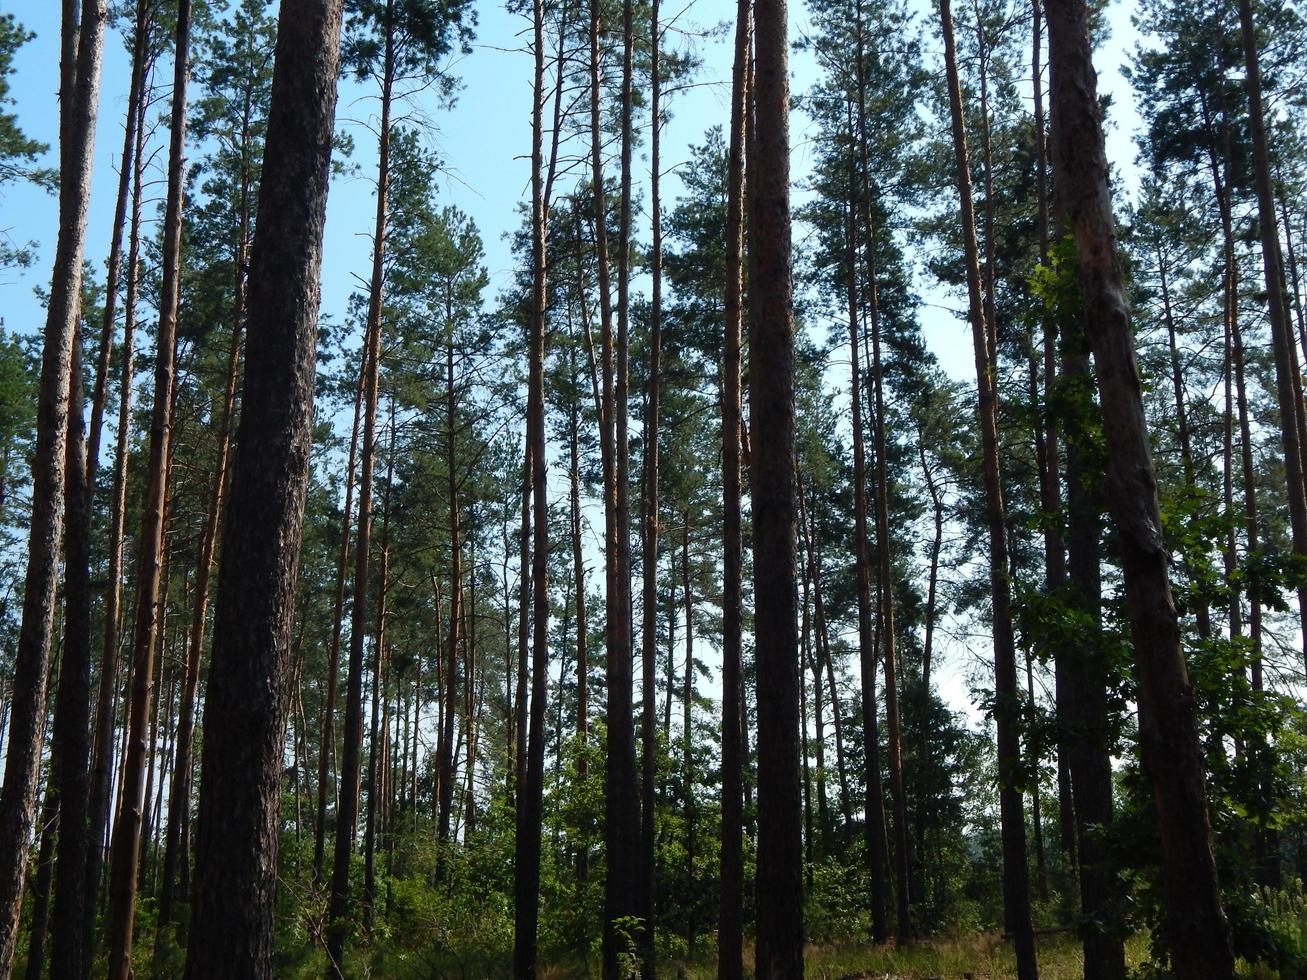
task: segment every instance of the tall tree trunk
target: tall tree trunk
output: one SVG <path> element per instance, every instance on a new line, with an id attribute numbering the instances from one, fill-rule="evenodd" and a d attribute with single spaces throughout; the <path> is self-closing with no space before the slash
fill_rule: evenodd
<path id="1" fill-rule="evenodd" d="M 1053 316 L 1045 314 L 1042 319 L 1043 387 L 1043 426 L 1036 426 L 1035 445 L 1039 474 L 1045 560 L 1045 586 L 1050 595 L 1063 588 L 1066 578 L 1065 543 L 1063 539 L 1057 415 L 1051 409 L 1057 377 L 1056 364 L 1059 325 Z M 1038 234 L 1040 264 L 1048 265 L 1050 241 L 1050 217 L 1042 55 L 1043 37 L 1042 0 L 1032 0 L 1032 77 Z M 1058 719 L 1057 770 L 1059 845 L 1063 853 L 1076 860 L 1075 819 L 1069 760 L 1062 744 L 1061 717 L 1069 708 L 1063 682 L 1065 668 L 1062 657 L 1054 653 L 1054 686 L 1055 714 Z M 1032 355 L 1032 376 L 1037 369 Z"/>
<path id="2" fill-rule="evenodd" d="M 1113 819 L 1113 796 L 1110 745 L 1111 734 L 1107 695 L 1109 669 L 1101 639 L 1091 634 L 1084 643 L 1072 644 L 1062 665 L 1062 681 L 1066 698 L 1060 716 L 1073 793 L 1086 980 L 1119 980 L 1126 975 L 1120 916 L 1120 887 L 1110 848 L 1106 846 L 1100 828 L 1109 828 Z M 1097 475 L 1091 469 L 1093 435 L 1071 421 L 1066 427 L 1067 543 L 1070 600 L 1090 623 L 1100 626 L 1102 614 L 1100 535 L 1101 489 Z M 1092 418 L 1097 414 L 1089 374 L 1089 352 L 1084 333 L 1077 319 L 1071 319 L 1062 329 L 1062 373 L 1074 391 L 1087 392 L 1071 418 Z"/>
<path id="3" fill-rule="evenodd" d="M 823 710 L 823 686 L 820 651 L 823 642 L 824 616 L 816 620 L 813 638 L 808 644 L 806 656 L 801 664 L 800 675 L 806 667 L 812 671 L 814 698 L 814 730 L 816 761 L 816 781 L 821 857 L 829 856 L 831 852 L 832 825 L 830 816 L 826 783 L 824 715 Z M 814 558 L 813 535 L 809 529 L 809 518 L 803 479 L 801 474 L 797 475 L 799 500 L 799 526 L 805 564 L 804 595 L 804 618 L 806 622 L 808 599 L 808 581 L 812 582 L 814 594 L 816 590 L 817 565 Z"/>
<path id="4" fill-rule="evenodd" d="M 197 697 L 210 591 L 210 580 L 229 477 L 228 463 L 245 314 L 245 268 L 250 217 L 248 204 L 251 176 L 247 166 L 241 190 L 241 218 L 234 258 L 236 270 L 232 316 L 233 321 L 222 410 L 217 427 L 218 454 L 213 475 L 209 503 L 196 570 L 191 622 L 187 645 L 184 683 L 177 727 L 175 757 L 170 794 L 159 905 L 159 923 L 161 928 L 173 921 L 174 881 L 181 854 L 190 844 L 180 836 L 182 813 L 190 808 L 192 753 Z"/>
<path id="5" fill-rule="evenodd" d="M 1002 836 L 1005 923 L 1014 940 L 1020 980 L 1034 980 L 1038 973 L 1029 905 L 1028 874 L 1022 794 L 1016 779 L 1021 755 L 1015 726 L 1019 711 L 1010 592 L 1007 533 L 997 441 L 997 381 L 990 333 L 985 317 L 961 91 L 958 73 L 950 0 L 941 0 L 940 13 L 950 105 L 953 142 L 966 268 L 969 316 L 972 328 L 978 388 L 977 408 L 981 435 L 988 530 L 995 669 L 995 716 L 998 733 L 999 784 Z"/>
<path id="6" fill-rule="evenodd" d="M 29 980 L 40 980 L 44 970 L 49 921 L 50 902 L 55 856 L 55 846 L 58 834 L 59 810 L 57 792 L 47 790 L 42 800 L 42 805 L 37 827 L 40 838 L 31 889 L 33 893 L 33 902 L 28 928 L 28 958 L 25 977 Z"/>
<path id="7" fill-rule="evenodd" d="M 385 720 L 380 717 L 383 703 L 386 699 L 387 664 L 386 637 L 387 594 L 389 582 L 390 504 L 395 446 L 395 410 L 393 395 L 390 401 L 389 435 L 386 455 L 387 465 L 385 488 L 382 501 L 382 522 L 377 587 L 376 616 L 372 654 L 372 696 L 366 790 L 368 801 L 364 848 L 365 868 L 364 901 L 365 927 L 370 933 L 375 900 L 375 853 L 380 811 L 384 806 L 384 764 L 387 748 Z"/>
<path id="8" fill-rule="evenodd" d="M 534 66 L 531 165 L 532 294 L 529 332 L 527 442 L 529 449 L 529 481 L 535 517 L 531 543 L 532 647 L 531 686 L 523 772 L 517 815 L 514 888 L 515 913 L 514 976 L 522 980 L 536 977 L 544 769 L 546 698 L 548 679 L 548 514 L 544 387 L 547 305 L 547 238 L 548 218 L 543 155 L 543 136 L 545 11 L 544 0 L 534 0 L 532 8 Z"/>
<path id="9" fill-rule="evenodd" d="M 453 333 L 447 347 L 446 409 L 447 440 L 446 445 L 447 490 L 450 519 L 451 577 L 448 645 L 446 651 L 445 713 L 441 744 L 441 789 L 439 803 L 438 832 L 442 850 L 437 863 L 437 878 L 443 877 L 444 861 L 444 846 L 450 842 L 450 820 L 453 797 L 453 778 L 454 762 L 452 740 L 456 700 L 457 663 L 463 613 L 462 602 L 462 552 L 456 466 L 456 419 Z M 453 331 L 452 314 L 447 302 L 446 329 Z M 466 674 L 464 683 L 469 691 L 472 683 L 471 676 Z"/>
<path id="10" fill-rule="evenodd" d="M 314 852 L 314 881 L 321 880 L 325 856 L 327 788 L 335 752 L 335 713 L 339 674 L 339 658 L 343 627 L 343 614 L 351 535 L 351 523 L 362 397 L 366 374 L 366 355 L 360 360 L 360 373 L 356 391 L 347 468 L 345 495 L 341 523 L 341 544 L 338 552 L 332 628 L 327 667 L 326 690 L 319 750 Z"/>
<path id="11" fill-rule="evenodd" d="M 741 582 L 743 558 L 741 536 L 741 356 L 743 317 L 743 255 L 746 116 L 751 108 L 747 87 L 751 29 L 751 0 L 737 0 L 732 80 L 727 189 L 722 407 L 721 415 L 723 520 L 722 667 L 722 788 L 717 960 L 719 980 L 743 980 L 743 769 L 746 756 L 743 750 L 741 707 L 743 698 L 741 655 Z"/>
<path id="12" fill-rule="evenodd" d="M 871 923 L 873 944 L 881 945 L 887 940 L 888 864 L 883 785 L 880 764 L 879 727 L 877 719 L 876 674 L 877 653 L 873 628 L 867 510 L 866 468 L 865 458 L 860 329 L 860 302 L 856 266 L 857 235 L 855 214 L 860 196 L 855 179 L 855 164 L 850 156 L 850 195 L 846 226 L 846 249 L 852 412 L 855 559 L 858 618 L 858 638 L 862 687 L 864 750 L 866 770 L 864 823 L 866 838 L 866 853 L 871 875 Z M 850 124 L 850 138 L 862 145 L 863 137 L 854 133 Z M 857 30 L 861 47 L 860 15 Z"/>
<path id="13" fill-rule="evenodd" d="M 122 777 L 123 806 L 114 830 L 111 868 L 108 977 L 112 980 L 126 980 L 131 974 L 131 956 L 141 837 L 149 799 L 141 793 L 148 761 L 146 741 L 156 642 L 159 634 L 158 609 L 164 545 L 164 528 L 173 419 L 177 317 L 179 304 L 189 43 L 190 0 L 180 0 L 177 15 L 166 210 L 164 228 L 162 283 L 156 339 L 157 346 L 146 487 L 137 563 L 137 617 L 133 640 L 133 684 L 129 701 L 128 746 Z"/>
<path id="14" fill-rule="evenodd" d="M 9 974 L 15 951 L 33 817 L 45 705 L 47 664 L 55 607 L 58 562 L 63 524 L 70 370 L 76 323 L 80 310 L 82 261 L 92 166 L 106 7 L 104 0 L 83 0 L 79 24 L 64 23 L 66 38 L 78 32 L 76 68 L 66 59 L 61 117 L 61 174 L 58 235 L 44 334 L 31 479 L 32 487 L 27 568 L 21 622 L 15 654 L 9 731 L 3 787 L 0 791 L 0 974 Z"/>
<path id="15" fill-rule="evenodd" d="M 569 424 L 570 446 L 570 506 L 571 540 L 576 609 L 577 688 L 576 727 L 579 749 L 577 764 L 577 782 L 584 787 L 589 779 L 588 756 L 588 710 L 588 613 L 586 599 L 586 578 L 581 534 L 582 528 L 579 463 L 579 408 L 575 397 L 571 400 Z M 579 881 L 587 882 L 589 874 L 588 824 L 583 829 L 586 833 L 586 841 L 578 848 L 576 873 Z M 575 343 L 570 349 L 572 377 L 576 378 L 575 361 Z"/>
<path id="16" fill-rule="evenodd" d="M 272 977 L 273 901 L 275 895 L 283 746 L 291 674 L 290 639 L 311 441 L 321 253 L 335 110 L 342 0 L 282 0 L 248 292 L 250 316 L 242 406 L 222 540 L 223 572 L 219 575 L 213 644 L 207 693 L 196 846 L 196 884 L 186 966 L 187 980 L 211 980 L 235 974 L 255 980 Z"/>
<path id="17" fill-rule="evenodd" d="M 139 259 L 146 94 L 150 66 L 146 66 L 134 108 L 135 143 L 131 161 L 132 177 L 132 198 L 125 294 L 124 329 L 109 534 L 104 615 L 104 633 L 96 709 L 89 801 L 89 848 L 86 866 L 86 897 L 82 937 L 84 963 L 92 957 L 97 900 L 101 889 L 101 873 L 106 854 L 105 841 L 109 824 L 114 746 L 114 696 L 119 670 L 118 646 L 126 503 L 134 368 L 136 307 L 140 275 Z"/>
<path id="18" fill-rule="evenodd" d="M 381 320 L 385 273 L 385 255 L 389 208 L 391 108 L 395 70 L 394 61 L 395 31 L 392 0 L 386 0 L 382 29 L 384 33 L 375 221 L 374 226 L 369 302 L 365 333 L 363 417 L 356 548 L 355 546 L 350 641 L 340 783 L 336 822 L 328 932 L 328 977 L 343 975 L 343 951 L 348 930 L 349 892 L 349 864 L 357 829 L 362 737 L 363 656 L 367 623 L 372 505 L 376 443 L 376 423 L 381 345 Z"/>
<path id="19" fill-rule="evenodd" d="M 1127 304 L 1116 247 L 1103 138 L 1084 0 L 1048 0 L 1054 173 L 1064 214 L 1076 241 L 1087 335 L 1095 357 L 1109 458 L 1107 490 L 1119 536 L 1122 567 L 1139 684 L 1140 739 L 1144 765 L 1152 783 L 1161 834 L 1163 883 L 1168 905 L 1167 930 L 1178 977 L 1229 977 L 1233 972 L 1230 932 L 1221 904 L 1208 815 L 1202 757 L 1195 724 L 1193 696 L 1181 650 L 1179 628 L 1168 579 L 1167 559 Z"/>
<path id="20" fill-rule="evenodd" d="M 749 277 L 752 294 L 750 332 L 750 401 L 753 441 L 753 503 L 758 733 L 757 976 L 761 980 L 803 976 L 802 853 L 799 772 L 799 693 L 795 566 L 795 436 L 794 335 L 789 193 L 789 110 L 787 14 L 785 0 L 759 0 L 755 7 L 756 45 L 754 107 L 756 123 L 755 158 L 751 166 Z"/>
<path id="21" fill-rule="evenodd" d="M 933 536 L 931 544 L 926 601 L 921 671 L 920 718 L 921 732 L 918 750 L 921 766 L 928 767 L 931 754 L 931 732 L 928 722 L 931 703 L 931 675 L 938 595 L 938 574 L 943 532 L 943 507 L 937 483 L 926 458 L 924 434 L 918 431 L 918 451 L 923 475 L 930 498 L 933 521 Z M 926 809 L 919 803 L 917 811 L 917 851 L 925 853 Z"/>
<path id="22" fill-rule="evenodd" d="M 1267 297 L 1267 307 L 1276 371 L 1276 391 L 1279 409 L 1293 550 L 1296 555 L 1307 555 L 1307 490 L 1302 460 L 1303 446 L 1300 439 L 1301 394 L 1295 390 L 1294 349 L 1284 281 L 1265 126 L 1257 41 L 1251 0 L 1239 0 L 1238 6 L 1245 61 L 1246 85 L 1249 106 L 1248 123 L 1253 152 L 1253 177 L 1258 206 L 1258 223 Z M 1307 586 L 1298 586 L 1300 616 L 1307 625 Z M 1303 630 L 1304 652 L 1307 657 L 1307 629 Z"/>
<path id="23" fill-rule="evenodd" d="M 651 198 L 652 242 L 650 259 L 652 282 L 649 333 L 649 375 L 646 394 L 642 512 L 641 528 L 642 532 L 642 809 L 640 879 L 641 915 L 645 922 L 642 951 L 642 977 L 653 980 L 656 975 L 654 933 L 656 881 L 655 847 L 656 715 L 656 627 L 659 514 L 658 494 L 661 327 L 662 311 L 662 221 L 660 192 L 661 82 L 659 0 L 651 0 L 650 12 L 651 162 Z"/>
<path id="24" fill-rule="evenodd" d="M 59 808 L 57 863 L 53 897 L 51 976 L 68 980 L 80 980 L 87 971 L 83 959 L 82 930 L 86 897 L 85 869 L 88 846 L 91 636 L 91 487 L 87 482 L 85 403 L 79 324 L 75 324 L 70 369 L 70 391 L 65 479 L 65 605 L 64 638 L 53 722 L 52 781 Z"/>
<path id="25" fill-rule="evenodd" d="M 901 943 L 907 942 L 911 933 L 910 906 L 911 870 L 905 787 L 903 777 L 898 691 L 891 547 L 888 512 L 888 484 L 884 422 L 883 373 L 881 361 L 880 326 L 876 255 L 876 231 L 871 208 L 872 184 L 868 154 L 868 135 L 865 114 L 866 91 L 861 20 L 861 0 L 855 6 L 857 49 L 856 73 L 858 90 L 857 108 L 858 138 L 861 172 L 861 207 L 864 239 L 863 248 L 867 279 L 866 294 L 871 346 L 871 372 L 874 397 L 874 413 L 872 422 L 876 477 L 875 516 L 878 564 L 878 611 L 883 655 L 890 778 L 895 814 L 896 938 Z"/>
<path id="26" fill-rule="evenodd" d="M 591 3 L 591 89 L 592 191 L 595 196 L 595 233 L 601 306 L 603 409 L 601 416 L 601 446 L 605 451 L 604 473 L 606 526 L 607 739 L 605 846 L 607 856 L 602 951 L 604 977 L 611 978 L 618 974 L 618 957 L 627 945 L 618 921 L 641 916 L 641 903 L 638 891 L 640 828 L 640 788 L 635 765 L 631 647 L 629 510 L 627 504 L 626 396 L 627 392 L 626 347 L 630 219 L 631 87 L 633 48 L 632 6 L 630 0 L 623 2 L 623 25 L 621 195 L 619 207 L 616 350 L 608 265 L 605 197 L 602 168 L 602 143 L 599 122 L 600 82 L 599 41 L 601 6 L 596 0 Z"/>
<path id="27" fill-rule="evenodd" d="M 1181 454 L 1182 472 L 1186 488 L 1192 497 L 1191 506 L 1196 506 L 1199 499 L 1199 489 L 1197 484 L 1191 432 L 1185 396 L 1184 375 L 1173 312 L 1166 258 L 1159 244 L 1155 249 L 1163 311 L 1163 320 L 1167 334 L 1173 398 L 1176 411 L 1176 422 Z M 1186 556 L 1185 565 L 1193 596 L 1194 610 L 1199 637 L 1205 640 L 1212 636 L 1209 605 L 1200 578 L 1202 570 Z"/>
<path id="28" fill-rule="evenodd" d="M 695 772 L 693 754 L 693 714 L 695 662 L 694 657 L 693 589 L 691 584 L 689 542 L 690 535 L 689 514 L 683 514 L 682 568 L 682 590 L 685 608 L 685 667 L 683 679 L 682 706 L 682 758 L 683 788 L 682 811 L 686 829 L 686 852 L 684 878 L 689 884 L 692 895 L 695 888 L 695 863 L 696 847 Z M 695 957 L 696 939 L 695 905 L 691 902 L 687 910 L 687 949 L 691 959 Z"/>

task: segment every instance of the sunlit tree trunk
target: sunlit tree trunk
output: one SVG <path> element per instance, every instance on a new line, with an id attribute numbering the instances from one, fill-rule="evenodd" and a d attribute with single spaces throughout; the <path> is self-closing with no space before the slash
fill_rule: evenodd
<path id="1" fill-rule="evenodd" d="M 57 243 L 44 333 L 31 478 L 32 482 L 28 553 L 20 627 L 16 646 L 3 786 L 0 790 L 0 974 L 9 974 L 15 951 L 33 817 L 45 704 L 47 664 L 55 607 L 58 564 L 63 523 L 70 367 L 81 295 L 82 261 L 90 187 L 103 40 L 107 9 L 103 0 L 82 0 L 79 26 L 71 16 L 77 9 L 74 3 L 64 3 L 64 36 L 69 43 L 77 31 L 75 52 L 65 45 L 61 123 L 61 179 Z"/>

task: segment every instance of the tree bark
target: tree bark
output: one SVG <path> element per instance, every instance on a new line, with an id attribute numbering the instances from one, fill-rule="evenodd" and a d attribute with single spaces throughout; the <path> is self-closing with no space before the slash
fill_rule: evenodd
<path id="1" fill-rule="evenodd" d="M 802 843 L 799 773 L 799 691 L 795 566 L 795 377 L 789 189 L 789 107 L 787 13 L 785 0 L 759 0 L 755 6 L 756 49 L 754 99 L 756 130 L 749 201 L 751 310 L 749 367 L 753 457 L 753 503 L 758 734 L 757 976 L 762 980 L 803 976 Z"/>
<path id="2" fill-rule="evenodd" d="M 104 0 L 82 0 L 74 86 L 61 105 L 61 158 L 64 162 L 59 205 L 60 219 L 44 335 L 32 469 L 32 498 L 23 606 L 14 664 L 9 731 L 3 787 L 0 791 L 0 974 L 9 974 L 15 951 L 33 817 L 45 704 L 47 664 L 55 607 L 58 560 L 63 526 L 70 370 L 76 323 L 80 310 L 82 262 L 90 187 L 106 10 Z M 64 30 L 70 37 L 75 25 L 66 22 Z"/>
<path id="3" fill-rule="evenodd" d="M 1128 612 L 1133 636 L 1139 691 L 1140 739 L 1144 765 L 1152 784 L 1161 835 L 1163 886 L 1167 901 L 1167 932 L 1178 977 L 1228 977 L 1233 973 L 1230 933 L 1221 904 L 1208 815 L 1202 757 L 1195 722 L 1195 708 L 1181 648 L 1178 621 L 1169 586 L 1167 561 L 1129 314 L 1116 247 L 1103 138 L 1084 0 L 1048 0 L 1054 172 L 1062 208 L 1076 243 L 1087 334 L 1097 369 L 1109 460 L 1107 492 L 1118 533 Z"/>
<path id="4" fill-rule="evenodd" d="M 342 0 L 282 0 L 249 283 L 249 334 L 242 402 L 222 544 L 223 566 L 218 585 L 214 637 L 208 684 L 196 845 L 195 890 L 186 967 L 187 980 L 227 977 L 270 978 L 283 741 L 290 691 L 290 637 L 310 452 L 322 240 L 335 112 Z"/>

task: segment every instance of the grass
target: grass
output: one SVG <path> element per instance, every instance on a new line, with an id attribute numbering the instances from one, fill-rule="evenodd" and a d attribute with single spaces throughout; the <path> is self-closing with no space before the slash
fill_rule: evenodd
<path id="1" fill-rule="evenodd" d="M 877 949 L 864 944 L 809 947 L 806 953 L 806 977 L 810 980 L 950 980 L 954 978 L 1002 978 L 1015 976 L 1015 962 L 1011 947 L 996 933 L 974 933 L 926 940 L 903 947 L 888 946 Z M 1040 937 L 1038 951 L 1041 980 L 1078 980 L 1084 975 L 1079 940 L 1070 933 Z M 715 960 L 705 959 L 691 962 L 680 961 L 668 964 L 659 974 L 689 980 L 709 980 L 716 977 Z M 1127 941 L 1127 961 L 1133 967 L 1146 959 L 1146 942 L 1142 936 Z M 746 950 L 746 964 L 752 951 Z"/>

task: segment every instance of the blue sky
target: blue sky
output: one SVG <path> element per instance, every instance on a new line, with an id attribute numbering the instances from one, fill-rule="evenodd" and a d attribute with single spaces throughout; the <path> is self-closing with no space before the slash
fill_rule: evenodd
<path id="1" fill-rule="evenodd" d="M 512 277 L 511 258 L 505 233 L 519 226 L 518 204 L 528 198 L 531 58 L 523 47 L 528 21 L 484 0 L 478 4 L 477 42 L 472 53 L 450 68 L 464 83 L 456 107 L 436 116 L 432 140 L 444 160 L 441 197 L 473 216 L 484 238 L 491 286 L 486 299 L 491 302 Z M 375 165 L 375 141 L 363 124 L 376 112 L 375 103 L 359 85 L 346 81 L 340 90 L 338 125 L 354 134 L 359 175 L 337 179 L 331 190 L 324 248 L 323 313 L 338 321 L 344 317 L 347 300 L 369 268 L 369 239 L 374 211 L 371 178 Z M 0 317 L 9 330 L 35 332 L 44 318 L 34 289 L 47 282 L 57 219 L 56 198 L 31 188 L 10 186 L 0 193 L 0 230 L 16 241 L 38 240 L 38 259 L 30 270 L 0 274 Z M 38 36 L 18 53 L 11 85 L 21 126 L 31 136 L 54 145 L 57 137 L 58 5 L 42 0 L 0 2 Z M 731 52 L 729 33 L 696 43 L 703 66 L 698 85 L 671 103 L 672 120 L 664 135 L 664 207 L 671 207 L 679 193 L 676 173 L 707 129 L 727 119 Z M 107 250 L 129 74 L 128 55 L 119 35 L 111 31 L 106 50 L 86 255 L 101 270 Z M 1115 101 L 1108 156 L 1125 175 L 1127 191 L 1136 187 L 1129 177 L 1136 120 L 1131 92 L 1118 70 L 1137 38 L 1130 24 L 1132 0 L 1118 0 L 1108 11 L 1113 36 L 1099 52 L 1100 86 Z M 961 301 L 919 275 L 917 286 L 924 302 L 921 315 L 928 343 L 946 371 L 960 380 L 974 377 L 969 328 L 954 315 Z M 967 680 L 989 654 L 985 637 L 955 638 L 948 662 L 938 675 L 944 697 L 956 708 L 973 714 Z M 702 28 L 734 18 L 735 0 L 696 0 L 679 15 L 679 25 Z M 810 169 L 806 119 L 796 114 L 792 122 L 793 176 L 800 181 Z M 802 92 L 816 80 L 816 67 L 805 55 L 793 57 L 793 91 Z M 920 16 L 927 18 L 926 47 L 933 57 L 939 46 L 929 0 L 912 0 Z M 792 37 L 807 28 L 807 16 L 801 2 L 791 2 Z M 648 159 L 637 158 L 636 182 L 648 181 Z M 164 193 L 160 171 L 150 191 L 156 202 Z M 683 7 L 664 3 L 667 17 L 676 16 Z M 647 218 L 639 216 L 637 234 L 647 235 Z M 154 202 L 146 206 L 146 218 L 154 218 Z"/>

